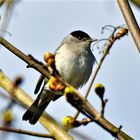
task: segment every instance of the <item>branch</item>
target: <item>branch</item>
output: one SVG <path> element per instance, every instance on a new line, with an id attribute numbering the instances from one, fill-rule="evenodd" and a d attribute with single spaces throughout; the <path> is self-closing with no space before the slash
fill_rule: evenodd
<path id="1" fill-rule="evenodd" d="M 135 43 L 139 52 L 140 52 L 140 29 L 134 15 L 132 10 L 129 4 L 128 0 L 117 0 L 120 8 L 121 10 L 127 25 L 129 29 Z"/>
<path id="2" fill-rule="evenodd" d="M 0 127 L 0 130 L 3 131 L 11 132 L 15 133 L 28 135 L 33 136 L 41 137 L 45 138 L 49 138 L 54 139 L 54 137 L 53 136 L 49 134 L 45 134 L 34 132 L 32 132 L 24 130 L 12 128 L 6 127 Z"/>
<path id="3" fill-rule="evenodd" d="M 108 132 L 114 137 L 120 140 L 135 140 L 129 136 L 114 125 L 106 119 L 98 112 L 94 109 L 92 105 L 86 100 L 88 99 L 86 99 L 79 94 L 77 94 L 74 92 L 67 92 L 66 95 L 67 101 L 78 110 L 93 121 L 103 128 L 105 130 Z"/>
<path id="4" fill-rule="evenodd" d="M 1 87 L 5 90 L 16 100 L 25 107 L 27 108 L 31 105 L 32 101 L 32 98 L 26 93 L 21 89 L 17 87 L 16 88 L 13 93 L 13 86 L 15 86 L 12 81 L 11 82 L 1 70 L 0 72 L 0 87 Z M 60 140 L 64 139 L 67 140 L 74 140 L 74 138 L 73 138 L 63 129 L 62 128 L 59 123 L 58 125 L 55 120 L 48 114 L 44 112 L 39 121 L 40 121 L 40 122 L 49 132 L 55 139 Z"/>
<path id="5" fill-rule="evenodd" d="M 100 115 L 100 113 L 96 111 L 92 105 L 88 102 L 88 100 L 81 96 L 81 94 L 69 84 L 60 77 L 57 78 L 57 79 L 66 86 L 72 89 L 74 93 L 72 95 L 68 93 L 66 95 L 66 99 L 70 95 L 72 102 L 69 102 L 70 104 L 76 108 L 78 107 L 76 106 L 74 106 L 77 100 L 78 100 L 78 104 L 80 100 L 82 111 L 89 115 L 92 119 L 96 119 L 96 121 L 94 121 L 98 124 L 112 135 L 117 138 L 125 140 L 133 140 L 133 139 L 118 128 L 112 124 L 110 122 Z M 36 63 L 27 56 L 20 51 L 15 48 L 14 46 L 4 39 L 5 38 L 0 37 L 0 43 L 5 47 L 16 55 L 24 61 L 29 65 L 34 68 L 46 77 L 50 79 L 51 76 L 42 65 Z M 56 138 L 56 135 L 57 134 L 58 135 L 58 131 L 59 131 L 59 136 L 57 138 L 65 139 L 66 140 L 66 138 L 69 139 L 74 139 L 68 135 L 62 128 L 58 127 L 56 123 L 49 115 L 43 114 L 43 115 L 40 120 L 44 126 L 49 127 L 48 129 L 51 134 L 53 134 L 53 132 L 57 133 L 52 135 Z M 5 89 L 15 98 L 25 106 L 27 107 L 27 106 L 31 105 L 32 100 L 31 99 L 27 94 L 23 94 L 23 91 L 22 94 L 20 89 L 20 91 L 16 91 L 16 93 L 12 94 L 10 88 L 11 82 L 8 81 L 9 84 L 7 84 L 7 77 L 6 79 L 2 72 L 1 71 L 0 78 L 0 86 L 1 86 Z M 53 125 L 50 123 L 53 122 Z M 52 126 L 49 126 L 50 125 Z M 63 135 L 63 138 L 62 137 Z"/>

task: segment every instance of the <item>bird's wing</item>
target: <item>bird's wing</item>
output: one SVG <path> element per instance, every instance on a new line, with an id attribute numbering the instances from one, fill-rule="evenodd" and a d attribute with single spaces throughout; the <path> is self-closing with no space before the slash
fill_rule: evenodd
<path id="1" fill-rule="evenodd" d="M 45 78 L 43 75 L 40 75 L 40 76 L 36 85 L 34 92 L 34 94 L 37 94 L 38 93 L 43 82 Z"/>

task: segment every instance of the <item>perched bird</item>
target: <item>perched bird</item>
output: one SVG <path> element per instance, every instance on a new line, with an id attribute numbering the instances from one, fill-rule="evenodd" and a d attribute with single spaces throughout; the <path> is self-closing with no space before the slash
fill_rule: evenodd
<path id="1" fill-rule="evenodd" d="M 62 42 L 58 48 L 56 50 L 54 54 L 55 64 L 55 66 L 60 75 L 70 84 L 75 88 L 77 89 L 83 86 L 88 80 L 91 74 L 93 66 L 96 60 L 92 52 L 91 51 L 91 43 L 97 40 L 98 39 L 93 39 L 86 33 L 80 30 L 78 30 L 72 32 L 64 38 Z M 24 114 L 22 119 L 25 120 L 29 120 L 30 124 L 35 124 L 38 120 L 42 114 L 43 112 L 50 102 L 50 101 L 54 101 L 60 97 L 60 93 L 54 92 L 50 91 L 48 84 L 48 80 L 49 79 L 45 78 L 43 87 L 42 87 L 41 91 L 33 103 L 29 108 Z M 39 91 L 35 91 L 36 94 Z M 43 79 L 43 76 L 40 78 Z"/>

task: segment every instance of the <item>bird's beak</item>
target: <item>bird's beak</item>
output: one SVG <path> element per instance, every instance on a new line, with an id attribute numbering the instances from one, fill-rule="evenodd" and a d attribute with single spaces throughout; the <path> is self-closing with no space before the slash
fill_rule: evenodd
<path id="1" fill-rule="evenodd" d="M 91 38 L 91 42 L 94 42 L 99 40 L 95 38 Z"/>

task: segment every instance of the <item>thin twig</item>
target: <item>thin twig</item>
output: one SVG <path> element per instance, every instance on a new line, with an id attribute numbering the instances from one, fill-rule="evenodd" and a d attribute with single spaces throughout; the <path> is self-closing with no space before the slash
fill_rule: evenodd
<path id="1" fill-rule="evenodd" d="M 108 99 L 101 99 L 101 115 L 104 116 L 105 108 L 106 104 L 108 101 Z"/>
<path id="2" fill-rule="evenodd" d="M 140 29 L 134 15 L 129 3 L 128 0 L 117 0 L 119 6 L 121 10 L 127 25 L 129 29 L 135 43 L 139 52 L 140 52 Z"/>
<path id="3" fill-rule="evenodd" d="M 49 134 L 45 134 L 34 132 L 29 131 L 25 130 L 12 128 L 6 127 L 0 127 L 0 130 L 3 131 L 11 132 L 15 133 L 28 135 L 33 136 L 41 137 L 45 138 L 49 138 L 54 139 L 54 137 L 53 136 Z"/>

